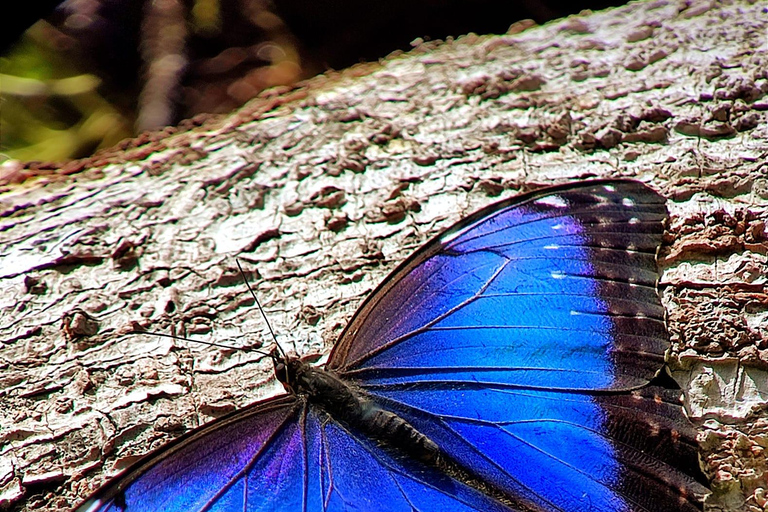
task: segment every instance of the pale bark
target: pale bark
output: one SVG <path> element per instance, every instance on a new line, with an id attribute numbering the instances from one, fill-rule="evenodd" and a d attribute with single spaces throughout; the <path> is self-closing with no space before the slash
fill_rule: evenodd
<path id="1" fill-rule="evenodd" d="M 700 426 L 704 461 L 717 493 L 711 510 L 762 510 L 768 497 L 768 333 L 767 256 L 768 182 L 764 160 L 768 150 L 767 26 L 764 4 L 743 2 L 716 4 L 654 1 L 581 16 L 500 36 L 468 36 L 316 79 L 294 90 L 273 92 L 229 116 L 169 134 L 154 134 L 59 172 L 13 182 L 26 171 L 6 162 L 3 171 L 9 179 L 0 192 L 0 505 L 24 511 L 67 509 L 137 457 L 190 429 L 234 409 L 278 392 L 270 377 L 271 363 L 254 352 L 217 349 L 158 337 L 125 335 L 137 327 L 249 347 L 270 342 L 266 328 L 235 269 L 235 258 L 242 260 L 281 343 L 302 352 L 327 351 L 360 301 L 394 266 L 433 235 L 471 211 L 525 188 L 588 177 L 633 177 L 648 182 L 669 198 L 672 216 L 662 259 L 662 289 L 673 343 L 672 362 L 686 387 L 692 419 Z"/>

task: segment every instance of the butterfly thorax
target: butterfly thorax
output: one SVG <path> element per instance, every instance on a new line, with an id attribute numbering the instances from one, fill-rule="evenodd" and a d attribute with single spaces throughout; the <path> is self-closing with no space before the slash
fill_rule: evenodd
<path id="1" fill-rule="evenodd" d="M 306 396 L 309 402 L 321 408 L 334 419 L 363 431 L 372 437 L 423 461 L 434 461 L 439 453 L 439 448 L 433 441 L 420 432 L 404 419 L 392 412 L 381 408 L 361 391 L 355 389 L 332 372 L 314 367 L 298 358 L 292 358 L 276 365 L 276 376 L 288 391 L 300 395 Z"/>

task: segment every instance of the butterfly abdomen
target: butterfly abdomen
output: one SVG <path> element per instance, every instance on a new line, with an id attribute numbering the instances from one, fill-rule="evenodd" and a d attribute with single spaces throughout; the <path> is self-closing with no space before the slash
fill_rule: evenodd
<path id="1" fill-rule="evenodd" d="M 437 459 L 439 452 L 439 448 L 437 444 L 420 432 L 404 419 L 390 411 L 385 410 L 368 401 L 364 408 L 364 412 L 361 420 L 365 429 L 375 437 L 388 442 L 403 450 L 410 455 L 425 462 L 431 462 Z"/>
<path id="2" fill-rule="evenodd" d="M 355 389 L 331 372 L 316 368 L 298 360 L 290 361 L 295 381 L 291 385 L 298 393 L 307 395 L 310 402 L 322 408 L 334 419 L 361 430 L 371 437 L 414 458 L 427 462 L 436 461 L 439 451 L 437 444 L 420 432 L 404 419 L 392 412 L 380 408 L 362 393 Z"/>

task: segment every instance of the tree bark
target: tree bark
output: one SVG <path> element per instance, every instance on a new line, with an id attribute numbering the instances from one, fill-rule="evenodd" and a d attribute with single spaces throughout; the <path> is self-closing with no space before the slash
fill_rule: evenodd
<path id="1" fill-rule="evenodd" d="M 444 43 L 421 44 L 411 52 L 319 77 L 290 90 L 274 90 L 227 117 L 202 119 L 136 139 L 95 157 L 59 167 L 5 162 L 0 206 L 0 506 L 18 511 L 61 510 L 73 506 L 138 457 L 202 423 L 280 391 L 271 377 L 271 361 L 252 351 L 224 349 L 153 336 L 128 334 L 137 328 L 221 342 L 248 349 L 271 343 L 268 331 L 235 267 L 240 258 L 281 344 L 302 353 L 327 352 L 361 300 L 406 256 L 442 229 L 480 207 L 524 189 L 590 177 L 632 177 L 649 183 L 670 199 L 671 220 L 661 256 L 661 288 L 672 341 L 669 361 L 684 389 L 689 416 L 700 429 L 702 462 L 715 490 L 708 510 L 764 510 L 768 499 L 768 333 L 767 254 L 768 55 L 766 11 L 762 4 L 652 1 L 565 19 L 537 28 L 518 22 L 504 36 L 468 36 Z"/>

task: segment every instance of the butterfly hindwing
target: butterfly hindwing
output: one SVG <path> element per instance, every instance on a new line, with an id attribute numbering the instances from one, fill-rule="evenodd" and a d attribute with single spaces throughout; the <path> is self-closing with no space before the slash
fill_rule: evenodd
<path id="1" fill-rule="evenodd" d="M 492 499 L 475 489 L 449 476 L 442 474 L 438 470 L 388 450 L 365 436 L 316 411 L 307 417 L 306 426 L 308 445 L 308 506 L 303 509 L 293 508 L 279 509 L 287 512 L 299 510 L 338 512 L 357 510 L 366 511 L 443 512 L 447 510 L 459 512 L 510 512 L 511 509 Z"/>
<path id="2" fill-rule="evenodd" d="M 301 398 L 285 397 L 272 402 L 257 405 L 219 421 L 162 449 L 130 472 L 103 488 L 77 510 L 85 512 L 299 512 L 341 512 L 355 510 L 445 512 L 510 512 L 509 508 L 478 491 L 428 466 L 393 454 L 358 432 L 352 431 Z"/>

